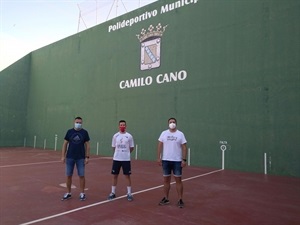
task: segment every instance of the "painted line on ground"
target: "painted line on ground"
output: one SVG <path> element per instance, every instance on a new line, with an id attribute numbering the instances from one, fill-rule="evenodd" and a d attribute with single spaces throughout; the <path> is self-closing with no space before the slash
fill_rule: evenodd
<path id="1" fill-rule="evenodd" d="M 119 199 L 125 198 L 128 195 L 125 195 L 117 197 L 115 199 L 111 200 L 107 200 L 99 202 L 85 206 L 73 209 L 62 213 L 54 214 L 54 215 L 42 218 L 28 222 L 20 224 L 21 225 L 28 225 L 33 224 L 47 220 L 62 216 L 78 211 L 82 210 L 96 206 L 104 204 L 110 202 L 115 201 Z M 209 175 L 215 173 L 222 171 L 224 170 L 222 169 L 218 169 L 220 170 L 217 170 L 202 174 L 184 179 L 181 181 L 186 181 Z M 157 189 L 163 187 L 163 185 L 158 185 L 160 186 L 157 186 L 139 191 L 132 193 L 134 195 Z M 175 184 L 175 182 L 170 183 L 173 184 Z"/>
<path id="2" fill-rule="evenodd" d="M 0 166 L 0 168 L 4 168 L 17 167 L 27 166 L 36 165 L 48 164 L 55 163 L 62 163 L 62 161 L 58 160 L 60 161 L 55 161 L 39 162 L 34 163 L 18 164 L 8 165 Z M 101 159 L 104 159 L 102 158 L 94 158 L 89 160 L 90 161 Z"/>
<path id="3" fill-rule="evenodd" d="M 56 163 L 60 162 L 61 164 L 61 161 L 49 161 L 47 162 L 38 162 L 34 163 L 20 164 L 8 165 L 0 166 L 0 168 L 4 168 L 19 167 L 26 166 L 37 165 L 48 164 L 52 163 Z"/>

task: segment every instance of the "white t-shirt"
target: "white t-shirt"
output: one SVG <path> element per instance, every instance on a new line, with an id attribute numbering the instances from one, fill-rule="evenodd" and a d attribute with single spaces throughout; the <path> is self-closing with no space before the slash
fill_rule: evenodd
<path id="1" fill-rule="evenodd" d="M 127 132 L 123 134 L 119 132 L 115 134 L 114 135 L 112 139 L 112 147 L 116 148 L 115 149 L 114 153 L 113 160 L 122 161 L 130 161 L 130 148 L 133 147 L 134 147 L 134 141 L 132 135 L 128 133 Z"/>
<path id="2" fill-rule="evenodd" d="M 175 161 L 182 161 L 182 149 L 181 145 L 187 143 L 187 142 L 184 135 L 181 131 L 177 130 L 175 132 L 171 132 L 168 130 L 166 130 L 162 132 L 158 140 L 163 143 L 163 149 L 161 158 L 162 160 Z"/>

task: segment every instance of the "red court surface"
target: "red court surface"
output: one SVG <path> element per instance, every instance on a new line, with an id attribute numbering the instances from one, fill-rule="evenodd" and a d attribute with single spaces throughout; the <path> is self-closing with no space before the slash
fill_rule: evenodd
<path id="1" fill-rule="evenodd" d="M 63 186 L 65 182 L 64 164 L 60 163 L 60 151 L 39 150 L 30 148 L 0 148 L 0 225 L 28 224 L 61 225 L 135 225 L 165 224 L 227 225 L 300 225 L 300 178 L 272 176 L 268 175 L 225 170 L 214 168 L 188 167 L 184 168 L 183 176 L 184 184 L 184 198 L 185 206 L 182 210 L 176 206 L 177 196 L 174 183 L 172 184 L 170 194 L 170 204 L 165 206 L 159 206 L 158 203 L 163 196 L 161 169 L 156 162 L 132 160 L 132 184 L 134 201 L 130 202 L 125 198 L 126 186 L 124 177 L 120 174 L 117 190 L 117 198 L 112 201 L 106 200 L 111 188 L 111 174 L 110 174 L 112 159 L 98 156 L 93 156 L 86 168 L 86 192 L 87 198 L 84 202 L 79 200 L 78 178 L 75 172 L 73 179 L 72 199 L 61 201 L 62 196 L 66 190 Z"/>

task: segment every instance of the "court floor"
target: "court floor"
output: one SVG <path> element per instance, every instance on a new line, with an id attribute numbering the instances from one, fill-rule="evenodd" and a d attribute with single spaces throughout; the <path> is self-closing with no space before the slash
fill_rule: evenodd
<path id="1" fill-rule="evenodd" d="M 181 209 L 176 206 L 177 200 L 175 184 L 171 184 L 170 199 L 170 204 L 165 206 L 158 206 L 159 202 L 163 196 L 161 169 L 156 162 L 137 160 L 132 160 L 132 188 L 134 201 L 128 202 L 126 198 L 126 185 L 124 177 L 120 174 L 116 193 L 118 198 L 108 202 L 107 197 L 111 189 L 111 176 L 110 172 L 112 159 L 108 157 L 92 156 L 90 161 L 86 168 L 86 192 L 87 198 L 84 202 L 79 200 L 78 178 L 76 172 L 73 178 L 72 199 L 61 201 L 62 194 L 66 191 L 64 165 L 60 160 L 61 155 L 59 151 L 24 148 L 0 148 L 0 225 L 28 224 L 59 225 L 142 225 L 161 224 L 230 225 L 300 225 L 300 178 L 276 176 L 227 170 L 217 168 L 185 167 L 183 173 L 185 207 Z"/>

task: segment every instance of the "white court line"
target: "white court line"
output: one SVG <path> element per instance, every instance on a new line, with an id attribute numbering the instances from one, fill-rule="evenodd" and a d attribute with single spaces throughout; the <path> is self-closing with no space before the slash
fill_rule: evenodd
<path id="1" fill-rule="evenodd" d="M 48 161 L 46 162 L 38 162 L 34 163 L 20 164 L 8 165 L 0 166 L 0 168 L 4 168 L 17 167 L 25 166 L 38 165 L 46 164 L 55 163 L 62 163 L 62 161 Z M 100 159 L 104 159 L 102 158 L 95 158 L 93 159 L 88 160 L 91 161 Z"/>
<path id="2" fill-rule="evenodd" d="M 17 167 L 26 166 L 37 165 L 46 164 L 53 163 L 62 162 L 60 161 L 50 161 L 46 162 L 42 162 L 32 163 L 22 164 L 18 164 L 10 165 L 0 166 L 0 168 L 4 168 Z"/>
<path id="3" fill-rule="evenodd" d="M 125 197 L 128 195 L 122 195 L 124 196 L 120 196 L 112 200 L 107 200 L 99 202 L 85 206 L 81 207 L 71 210 L 61 213 L 46 217 L 42 218 L 32 221 L 20 224 L 21 225 L 28 225 L 40 222 L 54 218 L 58 217 L 75 212 L 103 204 L 120 199 Z M 190 180 L 194 179 L 208 175 L 222 171 L 223 171 L 223 169 L 219 169 L 219 170 L 212 171 L 204 174 L 202 174 L 188 178 L 181 180 L 184 181 Z M 142 193 L 156 189 L 163 187 L 163 185 L 158 185 L 160 186 L 157 186 L 139 191 L 132 193 L 134 195 Z M 173 184 L 175 184 L 175 182 L 170 183 Z"/>

